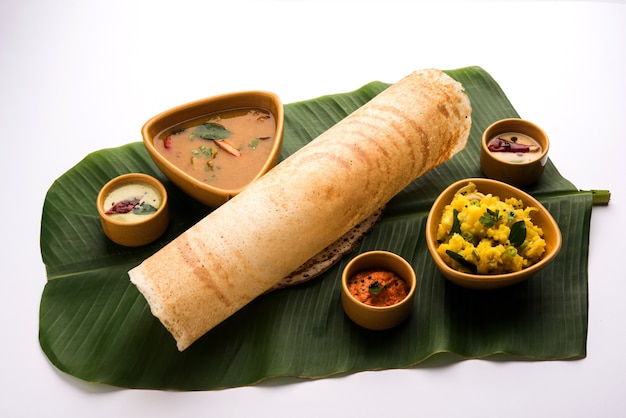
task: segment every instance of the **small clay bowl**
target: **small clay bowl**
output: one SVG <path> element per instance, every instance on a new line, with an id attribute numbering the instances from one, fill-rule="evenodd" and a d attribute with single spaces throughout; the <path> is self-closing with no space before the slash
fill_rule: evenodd
<path id="1" fill-rule="evenodd" d="M 428 249 L 436 265 L 444 277 L 456 284 L 463 287 L 475 289 L 492 289 L 505 287 L 520 283 L 530 278 L 551 263 L 560 251 L 562 244 L 562 236 L 559 226 L 547 209 L 537 200 L 525 192 L 506 183 L 491 179 L 477 178 L 469 178 L 453 183 L 439 195 L 433 204 L 427 218 L 425 235 Z M 520 271 L 504 274 L 474 274 L 461 272 L 449 266 L 442 258 L 437 251 L 439 244 L 437 240 L 437 229 L 446 206 L 451 203 L 455 194 L 470 182 L 474 183 L 478 191 L 487 194 L 498 196 L 501 200 L 512 197 L 521 199 L 525 207 L 530 206 L 537 208 L 537 211 L 531 212 L 531 219 L 534 224 L 542 228 L 546 245 L 545 252 L 540 261 Z"/>
<path id="2" fill-rule="evenodd" d="M 480 162 L 482 172 L 489 178 L 502 181 L 518 187 L 526 186 L 537 182 L 542 175 L 548 159 L 549 139 L 545 132 L 537 125 L 526 120 L 515 118 L 497 120 L 483 132 L 481 145 Z M 520 162 L 509 162 L 497 157 L 510 156 L 515 156 L 515 153 L 493 152 L 488 149 L 490 141 L 499 136 L 508 134 L 523 134 L 533 139 L 541 146 L 541 151 L 537 153 L 520 153 Z"/>
<path id="3" fill-rule="evenodd" d="M 370 251 L 359 255 L 352 259 L 343 270 L 341 285 L 341 300 L 344 311 L 351 320 L 362 327 L 372 330 L 385 330 L 396 326 L 403 322 L 411 313 L 417 281 L 414 270 L 410 264 L 401 257 L 393 253 L 385 251 Z M 370 269 L 384 270 L 393 272 L 409 284 L 410 288 L 408 295 L 401 301 L 393 305 L 382 307 L 368 305 L 354 298 L 349 291 L 348 282 L 355 273 Z"/>
<path id="4" fill-rule="evenodd" d="M 238 194 L 250 184 L 266 173 L 278 163 L 282 146 L 284 126 L 284 115 L 283 106 L 278 97 L 273 93 L 261 91 L 245 91 L 215 96 L 192 102 L 175 107 L 155 116 L 145 123 L 142 129 L 143 142 L 151 158 L 162 172 L 175 184 L 187 194 L 198 201 L 208 206 L 215 208 L 221 205 Z M 226 189 L 199 180 L 178 167 L 164 156 L 154 144 L 155 138 L 167 129 L 171 129 L 183 123 L 215 113 L 242 108 L 261 108 L 271 112 L 276 123 L 274 141 L 269 154 L 264 164 L 254 177 L 242 187 Z M 245 159 L 240 162 L 245 165 Z"/>
<path id="5" fill-rule="evenodd" d="M 163 234 L 169 224 L 168 198 L 166 190 L 162 183 L 154 177 L 140 173 L 131 173 L 119 176 L 106 183 L 99 192 L 96 203 L 104 233 L 109 239 L 118 244 L 130 247 L 142 246 L 154 241 Z M 149 193 L 142 207 L 136 207 L 139 213 L 141 208 L 149 212 L 148 214 L 136 215 L 132 213 L 122 215 L 105 213 L 118 201 L 128 199 L 139 198 L 144 193 Z M 153 213 L 147 204 L 152 205 L 157 208 Z"/>

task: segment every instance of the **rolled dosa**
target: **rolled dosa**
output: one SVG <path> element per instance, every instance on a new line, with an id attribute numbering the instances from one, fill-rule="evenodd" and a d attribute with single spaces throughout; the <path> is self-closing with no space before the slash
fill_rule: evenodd
<path id="1" fill-rule="evenodd" d="M 181 352 L 204 334 L 258 296 L 262 294 L 381 207 L 416 178 L 446 160 L 465 147 L 471 126 L 471 104 L 461 85 L 441 71 L 432 69 L 415 72 L 394 84 L 282 162 L 231 200 L 221 206 L 129 272 L 130 278 L 147 300 L 151 311 L 174 337 Z"/>

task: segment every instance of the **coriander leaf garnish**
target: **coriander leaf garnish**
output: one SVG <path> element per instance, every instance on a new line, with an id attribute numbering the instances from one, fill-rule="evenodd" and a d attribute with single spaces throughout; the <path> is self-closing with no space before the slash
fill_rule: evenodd
<path id="1" fill-rule="evenodd" d="M 214 149 L 203 145 L 202 144 L 199 148 L 200 151 L 204 154 L 206 158 L 214 158 Z"/>
<path id="2" fill-rule="evenodd" d="M 379 294 L 382 290 L 384 287 L 384 285 L 381 285 L 377 280 L 370 284 L 368 288 L 369 292 L 375 295 Z"/>
<path id="3" fill-rule="evenodd" d="M 488 228 L 493 227 L 496 223 L 502 219 L 502 217 L 499 212 L 499 208 L 494 211 L 493 211 L 488 208 L 487 208 L 485 213 L 481 216 L 479 220 L 482 224 Z"/>

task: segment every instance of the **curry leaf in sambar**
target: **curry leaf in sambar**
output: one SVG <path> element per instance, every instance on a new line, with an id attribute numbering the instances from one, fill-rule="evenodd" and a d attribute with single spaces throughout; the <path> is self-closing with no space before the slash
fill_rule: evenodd
<path id="1" fill-rule="evenodd" d="M 231 132 L 222 125 L 217 123 L 207 122 L 197 127 L 195 132 L 195 136 L 199 136 L 204 139 L 215 140 L 223 140 L 231 136 L 233 132 Z"/>

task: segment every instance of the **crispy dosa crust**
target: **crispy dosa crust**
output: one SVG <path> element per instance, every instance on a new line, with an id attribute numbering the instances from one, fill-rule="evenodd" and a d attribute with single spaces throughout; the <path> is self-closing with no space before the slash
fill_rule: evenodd
<path id="1" fill-rule="evenodd" d="M 460 83 L 438 70 L 422 70 L 414 73 L 394 84 L 281 163 L 234 198 L 217 209 L 130 272 L 129 277 L 146 298 L 153 313 L 171 333 L 182 351 L 208 331 L 258 296 L 270 289 L 310 259 L 376 211 L 416 178 L 449 158 L 465 147 L 471 126 L 471 104 Z"/>
<path id="2" fill-rule="evenodd" d="M 381 219 L 385 208 L 381 208 L 373 214 L 353 227 L 345 234 L 320 252 L 308 260 L 289 275 L 270 288 L 268 292 L 286 287 L 294 286 L 309 281 L 322 274 L 330 268 L 344 256 L 352 251 L 360 242 L 367 233 L 372 230 L 377 222 Z"/>

